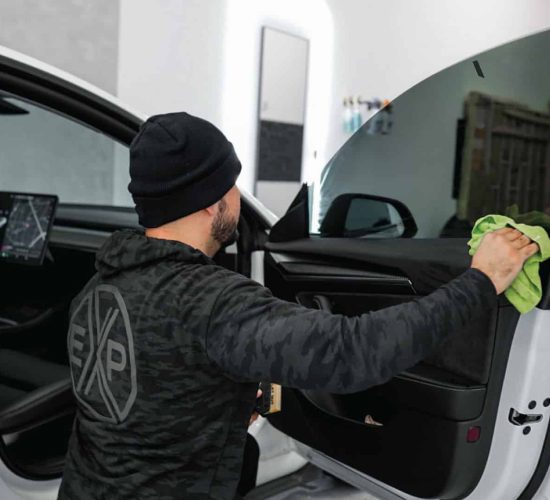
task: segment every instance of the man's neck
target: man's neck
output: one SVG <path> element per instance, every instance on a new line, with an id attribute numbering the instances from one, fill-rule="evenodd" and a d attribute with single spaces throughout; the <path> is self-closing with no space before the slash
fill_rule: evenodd
<path id="1" fill-rule="evenodd" d="M 174 226 L 170 225 L 166 225 L 155 228 L 149 228 L 145 230 L 145 234 L 147 237 L 167 240 L 178 241 L 194 248 L 200 251 L 209 257 L 213 257 L 219 249 L 219 245 L 210 237 L 206 237 L 203 230 L 191 227 L 182 227 L 183 225 Z"/>

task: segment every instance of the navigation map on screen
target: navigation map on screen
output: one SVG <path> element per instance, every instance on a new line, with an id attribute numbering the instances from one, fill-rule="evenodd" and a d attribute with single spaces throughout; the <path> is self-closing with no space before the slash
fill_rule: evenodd
<path id="1" fill-rule="evenodd" d="M 56 207 L 57 201 L 57 196 L 18 193 L 0 192 L 0 259 L 15 262 L 39 265 L 43 260 Z"/>

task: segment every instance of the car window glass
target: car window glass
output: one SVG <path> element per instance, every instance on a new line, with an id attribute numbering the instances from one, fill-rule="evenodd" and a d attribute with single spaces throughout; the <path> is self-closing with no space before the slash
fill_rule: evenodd
<path id="1" fill-rule="evenodd" d="M 510 214 L 520 219 L 534 213 L 536 219 L 550 221 L 550 58 L 550 30 L 499 47 L 478 55 L 437 73 L 409 90 L 371 117 L 347 142 L 324 168 L 319 183 L 312 189 L 311 232 L 317 235 L 323 219 L 335 198 L 344 193 L 360 193 L 385 197 L 400 201 L 410 209 L 418 227 L 417 238 L 467 237 L 476 219 L 488 213 Z"/>
<path id="2" fill-rule="evenodd" d="M 12 96 L 0 93 L 0 168 L 1 190 L 23 192 L 57 194 L 61 203 L 71 203 L 125 206 L 134 206 L 126 187 L 129 181 L 128 162 L 128 148 L 99 132 L 57 113 Z"/>

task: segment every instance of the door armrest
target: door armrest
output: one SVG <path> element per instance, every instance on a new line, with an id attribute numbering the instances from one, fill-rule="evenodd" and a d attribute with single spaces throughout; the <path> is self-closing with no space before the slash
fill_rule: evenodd
<path id="1" fill-rule="evenodd" d="M 72 389 L 72 383 L 70 379 L 64 379 L 59 381 L 37 389 L 32 391 L 0 410 L 0 435 L 27 430 L 38 426 L 61 416 L 69 414 L 75 410 L 75 401 Z"/>

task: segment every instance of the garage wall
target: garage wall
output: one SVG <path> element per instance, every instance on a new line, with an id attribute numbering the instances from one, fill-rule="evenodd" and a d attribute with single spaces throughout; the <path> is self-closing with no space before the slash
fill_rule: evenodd
<path id="1" fill-rule="evenodd" d="M 352 95 L 360 95 L 364 98 L 377 97 L 393 99 L 413 85 L 442 69 L 477 53 L 535 32 L 550 28 L 550 3 L 546 0 L 439 0 L 368 0 L 327 0 L 334 19 L 334 47 L 333 88 L 334 94 L 331 106 L 330 129 L 327 150 L 333 155 L 349 136 L 342 129 L 342 97 Z"/>
<path id="2" fill-rule="evenodd" d="M 137 109 L 149 114 L 177 110 L 186 110 L 210 120 L 224 130 L 234 144 L 243 164 L 240 184 L 249 190 L 253 188 L 257 138 L 257 106 L 261 27 L 269 26 L 308 38 L 311 44 L 303 160 L 303 180 L 314 180 L 328 160 L 347 139 L 342 126 L 342 97 L 349 95 L 375 96 L 393 98 L 416 82 L 472 54 L 550 26 L 550 3 L 546 0 L 437 0 L 299 0 L 161 0 L 96 0 L 89 2 L 78 0 L 0 0 L 0 43 L 71 72 L 118 96 Z"/>
<path id="3" fill-rule="evenodd" d="M 238 184 L 249 191 L 253 191 L 258 123 L 258 98 L 261 26 L 269 26 L 310 39 L 310 72 L 304 144 L 304 177 L 308 178 L 324 164 L 323 147 L 325 143 L 330 104 L 330 76 L 332 48 L 332 29 L 329 12 L 323 0 L 280 1 L 254 0 L 165 0 L 158 2 L 147 0 L 121 0 L 118 82 L 118 95 L 124 101 L 149 114 L 178 110 L 184 110 L 210 120 L 222 129 L 234 144 L 244 168 Z"/>
<path id="4" fill-rule="evenodd" d="M 65 70 L 111 93 L 116 93 L 117 89 L 119 0 L 95 0 L 91 1 L 73 0 L 0 0 L 0 44 Z"/>
<path id="5" fill-rule="evenodd" d="M 119 62 L 117 95 L 125 102 L 145 113 L 153 114 L 177 111 L 186 111 L 200 116 L 220 126 L 221 117 L 225 19 L 225 0 L 165 0 L 161 1 L 143 0 L 120 0 Z"/>
<path id="6" fill-rule="evenodd" d="M 226 27 L 224 44 L 223 127 L 234 142 L 243 163 L 243 170 L 240 181 L 241 185 L 251 191 L 253 186 L 257 147 L 258 119 L 258 98 L 261 40 L 261 27 L 266 26 L 308 39 L 310 43 L 309 50 L 309 66 L 305 118 L 302 166 L 302 180 L 312 179 L 328 159 L 325 151 L 331 102 L 333 31 L 331 14 L 324 0 L 280 0 L 276 2 L 265 0 L 227 0 Z M 280 213 L 285 209 L 295 193 L 289 192 L 281 198 L 279 206 L 273 208 Z"/>

